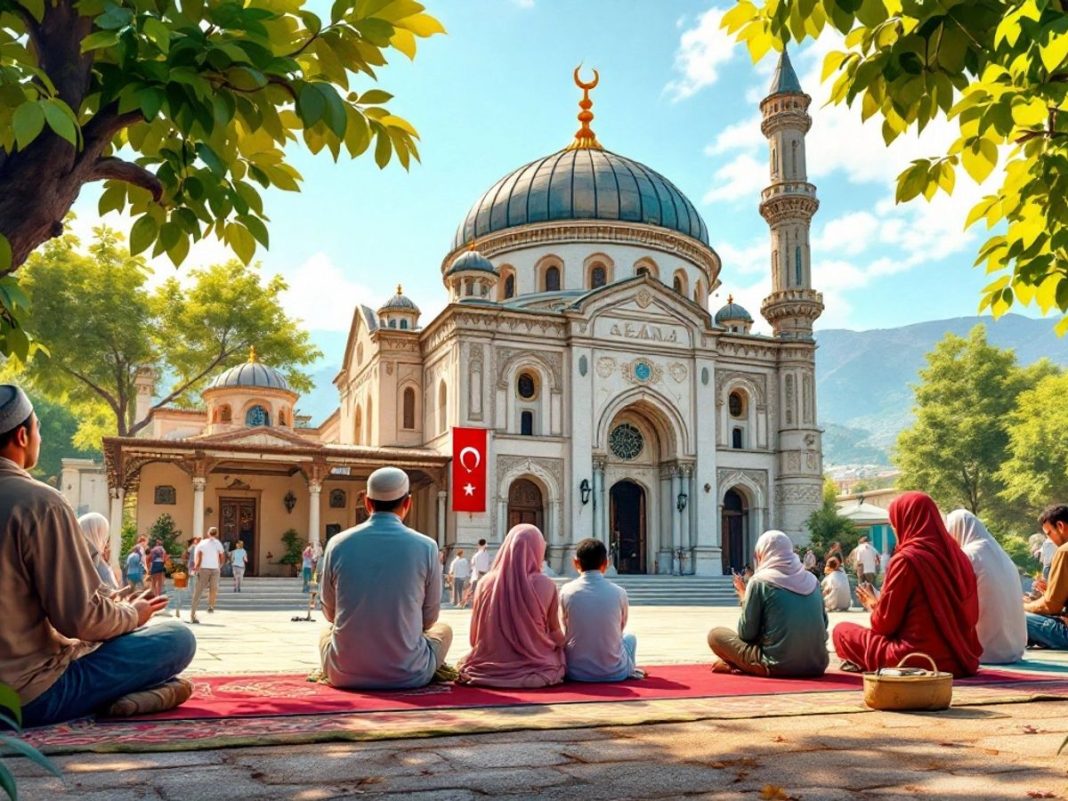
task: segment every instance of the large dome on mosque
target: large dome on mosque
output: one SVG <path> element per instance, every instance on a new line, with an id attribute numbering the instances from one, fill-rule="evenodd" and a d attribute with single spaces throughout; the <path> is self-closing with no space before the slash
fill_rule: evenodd
<path id="1" fill-rule="evenodd" d="M 708 231 L 692 202 L 667 178 L 639 162 L 604 149 L 590 127 L 593 117 L 589 92 L 599 81 L 596 71 L 592 82 L 581 82 L 576 68 L 574 81 L 584 92 L 579 119 L 581 127 L 568 147 L 520 167 L 499 180 L 473 205 L 458 229 L 453 242 L 453 252 L 489 234 L 516 227 L 545 222 L 595 220 L 644 224 L 672 230 L 709 245 Z"/>
<path id="2" fill-rule="evenodd" d="M 254 348 L 252 349 L 247 363 L 240 364 L 225 371 L 217 376 L 206 389 L 210 390 L 224 388 L 253 387 L 277 389 L 291 391 L 287 381 L 280 372 L 269 366 L 259 363 L 256 359 Z"/>
<path id="3" fill-rule="evenodd" d="M 496 182 L 471 208 L 454 238 L 453 251 L 486 235 L 525 224 L 570 220 L 598 220 L 640 223 L 666 228 L 709 244 L 707 228 L 691 201 L 668 179 L 641 163 L 606 150 L 591 148 L 573 148 L 559 151 L 521 167 Z"/>

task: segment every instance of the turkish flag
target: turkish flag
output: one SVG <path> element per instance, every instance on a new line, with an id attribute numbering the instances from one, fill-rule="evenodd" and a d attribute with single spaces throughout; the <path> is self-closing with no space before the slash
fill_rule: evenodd
<path id="1" fill-rule="evenodd" d="M 452 470 L 452 511 L 473 512 L 486 512 L 486 487 L 487 429 L 454 427 L 452 431 L 453 443 Z"/>

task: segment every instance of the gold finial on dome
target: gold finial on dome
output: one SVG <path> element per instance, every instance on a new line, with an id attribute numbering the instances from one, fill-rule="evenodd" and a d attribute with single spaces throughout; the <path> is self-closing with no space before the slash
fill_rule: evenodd
<path id="1" fill-rule="evenodd" d="M 733 295 L 729 293 L 728 298 L 728 305 L 730 305 L 734 303 Z"/>
<path id="2" fill-rule="evenodd" d="M 248 363 L 253 364 L 257 362 L 257 358 L 254 344 L 249 349 Z"/>
<path id="3" fill-rule="evenodd" d="M 583 90 L 583 97 L 579 104 L 581 110 L 578 116 L 581 126 L 575 135 L 573 142 L 565 150 L 588 149 L 604 150 L 599 142 L 590 126 L 594 116 L 591 110 L 593 104 L 589 92 L 599 84 L 599 75 L 597 69 L 593 70 L 594 79 L 589 82 L 582 81 L 579 75 L 580 67 L 576 67 L 573 74 L 575 84 Z"/>
<path id="4" fill-rule="evenodd" d="M 399 282 L 396 291 L 396 295 L 399 296 L 403 295 L 403 291 L 402 286 Z"/>

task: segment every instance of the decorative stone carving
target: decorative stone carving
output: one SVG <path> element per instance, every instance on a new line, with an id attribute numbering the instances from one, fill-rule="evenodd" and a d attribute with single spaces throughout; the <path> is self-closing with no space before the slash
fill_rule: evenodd
<path id="1" fill-rule="evenodd" d="M 503 493 L 507 493 L 507 487 L 502 486 L 508 475 L 523 472 L 538 475 L 538 468 L 552 477 L 559 488 L 564 487 L 564 460 L 559 458 L 509 455 L 498 455 L 496 460 L 497 470 L 497 485 Z M 545 498 L 546 502 L 554 500 L 553 498 Z M 501 499 L 506 499 L 506 494 Z"/>
<path id="2" fill-rule="evenodd" d="M 643 288 L 636 294 L 635 299 L 638 306 L 643 309 L 647 308 L 653 301 L 653 296 L 649 290 Z"/>
<path id="3" fill-rule="evenodd" d="M 598 376 L 604 379 L 610 377 L 615 370 L 617 363 L 615 359 L 611 357 L 600 357 L 596 364 L 596 369 Z"/>
<path id="4" fill-rule="evenodd" d="M 154 489 L 154 503 L 157 505 L 176 505 L 176 490 L 174 486 L 168 485 L 157 485 Z"/>
<path id="5" fill-rule="evenodd" d="M 766 470 L 746 469 L 717 468 L 717 482 L 720 498 L 726 490 L 738 485 L 758 488 L 761 497 L 757 500 L 765 503 L 768 496 L 768 474 Z"/>
<path id="6" fill-rule="evenodd" d="M 563 358 L 560 352 L 534 350 L 523 348 L 500 347 L 495 349 L 494 353 L 496 381 L 498 389 L 509 389 L 508 373 L 512 363 L 518 359 L 522 359 L 540 364 L 549 372 L 551 379 L 551 390 L 559 392 L 563 387 Z"/>
<path id="7" fill-rule="evenodd" d="M 702 368 L 701 373 L 701 384 L 707 386 L 709 382 L 710 376 L 709 370 L 707 366 Z"/>
<path id="8" fill-rule="evenodd" d="M 661 383 L 664 369 L 647 358 L 639 358 L 623 364 L 622 369 L 622 374 L 625 380 L 633 384 L 649 385 Z"/>
<path id="9" fill-rule="evenodd" d="M 333 509 L 344 509 L 347 505 L 347 494 L 345 490 L 337 488 L 330 490 L 329 497 L 329 507 Z"/>
<path id="10" fill-rule="evenodd" d="M 387 362 L 385 366 L 386 370 L 386 374 L 391 376 L 394 372 L 394 362 Z"/>
<path id="11" fill-rule="evenodd" d="M 781 484 L 775 487 L 775 500 L 780 503 L 794 503 L 819 504 L 822 500 L 822 486 L 813 484 Z"/>
<path id="12" fill-rule="evenodd" d="M 686 379 L 688 371 L 686 365 L 680 362 L 674 362 L 668 368 L 671 376 L 676 383 L 681 383 Z"/>
<path id="13" fill-rule="evenodd" d="M 581 376 L 584 377 L 588 374 L 588 360 L 587 356 L 583 355 L 579 357 L 578 365 L 578 369 Z"/>
<path id="14" fill-rule="evenodd" d="M 756 396 L 755 400 L 759 411 L 767 405 L 767 374 L 736 370 L 717 371 L 717 398 L 720 402 L 725 395 L 725 390 L 732 382 L 739 381 L 753 387 Z"/>
<path id="15" fill-rule="evenodd" d="M 785 425 L 792 426 L 794 422 L 794 400 L 795 390 L 794 388 L 795 382 L 793 374 L 787 374 L 785 378 Z"/>

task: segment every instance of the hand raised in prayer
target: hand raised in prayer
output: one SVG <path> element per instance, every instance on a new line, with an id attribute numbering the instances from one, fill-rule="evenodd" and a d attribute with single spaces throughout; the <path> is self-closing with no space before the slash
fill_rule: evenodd
<path id="1" fill-rule="evenodd" d="M 857 586 L 856 593 L 858 601 L 864 608 L 870 612 L 874 610 L 878 602 L 877 596 L 863 584 Z"/>
<path id="2" fill-rule="evenodd" d="M 746 583 L 743 577 L 736 573 L 733 576 L 733 586 L 740 599 L 744 597 L 746 590 Z"/>
<path id="3" fill-rule="evenodd" d="M 138 613 L 138 627 L 144 625 L 154 614 L 165 609 L 169 601 L 168 597 L 164 595 L 159 595 L 152 597 L 151 590 L 147 590 L 132 599 L 131 604 Z"/>

